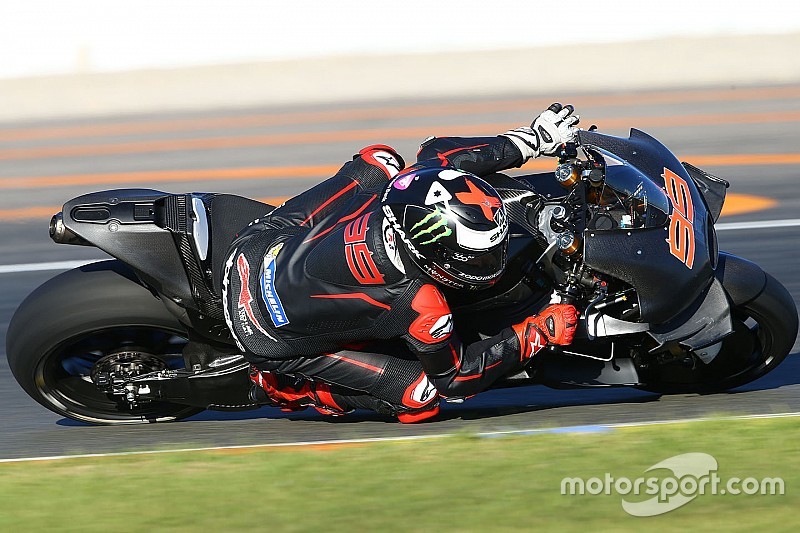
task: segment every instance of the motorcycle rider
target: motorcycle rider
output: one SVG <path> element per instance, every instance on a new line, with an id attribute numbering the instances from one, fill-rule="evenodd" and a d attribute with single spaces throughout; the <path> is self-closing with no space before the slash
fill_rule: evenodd
<path id="1" fill-rule="evenodd" d="M 574 138 L 578 119 L 571 106 L 552 105 L 535 119 L 530 127 L 521 127 L 494 137 L 458 138 L 430 138 L 422 143 L 416 163 L 407 169 L 401 156 L 387 145 L 366 146 L 333 177 L 291 199 L 244 229 L 230 246 L 222 283 L 226 322 L 252 366 L 253 395 L 290 411 L 312 406 L 326 414 L 342 414 L 360 407 L 395 416 L 403 423 L 422 421 L 439 413 L 439 398 L 467 398 L 487 388 L 498 378 L 522 366 L 547 344 L 570 344 L 578 318 L 572 305 L 555 304 L 490 338 L 464 346 L 453 329 L 452 315 L 439 286 L 457 289 L 480 289 L 493 285 L 505 270 L 509 223 L 500 196 L 482 177 L 523 164 L 533 157 L 556 155 L 562 145 Z"/>

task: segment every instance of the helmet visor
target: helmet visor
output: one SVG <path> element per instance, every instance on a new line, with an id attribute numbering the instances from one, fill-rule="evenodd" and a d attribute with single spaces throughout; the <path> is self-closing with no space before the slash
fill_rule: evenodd
<path id="1" fill-rule="evenodd" d="M 489 285 L 495 282 L 503 272 L 506 265 L 508 241 L 504 239 L 501 244 L 488 251 L 475 255 L 455 254 L 443 260 L 440 264 L 445 271 L 465 283 L 472 286 Z"/>

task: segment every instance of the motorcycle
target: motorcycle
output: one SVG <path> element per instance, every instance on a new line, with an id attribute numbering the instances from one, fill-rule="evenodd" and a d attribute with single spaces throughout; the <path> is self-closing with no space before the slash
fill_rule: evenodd
<path id="1" fill-rule="evenodd" d="M 729 183 L 678 159 L 658 140 L 634 128 L 626 139 L 590 130 L 562 149 L 555 172 L 513 176 L 499 174 L 490 178 L 507 207 L 510 236 L 508 269 L 499 283 L 484 291 L 447 292 L 460 336 L 467 341 L 493 334 L 554 301 L 574 304 L 582 314 L 574 343 L 566 347 L 550 347 L 536 356 L 527 367 L 496 382 L 494 387 L 542 384 L 555 388 L 629 386 L 665 394 L 721 392 L 750 382 L 775 369 L 790 352 L 798 331 L 798 313 L 792 297 L 780 283 L 754 263 L 718 250 L 714 225 L 721 212 Z M 57 414 L 90 423 L 117 424 L 174 421 L 207 409 L 237 410 L 261 407 L 249 397 L 249 365 L 238 350 L 225 323 L 218 281 L 226 250 L 239 230 L 274 207 L 235 195 L 206 193 L 172 194 L 146 189 L 124 189 L 92 193 L 69 200 L 50 222 L 50 236 L 56 243 L 97 247 L 115 258 L 70 270 L 47 281 L 24 300 L 11 321 L 7 336 L 7 357 L 14 377 L 32 398 Z"/>

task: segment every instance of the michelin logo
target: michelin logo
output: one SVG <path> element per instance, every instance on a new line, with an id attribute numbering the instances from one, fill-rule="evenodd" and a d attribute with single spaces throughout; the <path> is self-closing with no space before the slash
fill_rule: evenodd
<path id="1" fill-rule="evenodd" d="M 289 324 L 289 320 L 286 316 L 282 303 L 274 287 L 274 283 L 276 268 L 275 260 L 283 246 L 283 242 L 271 247 L 265 256 L 261 278 L 261 287 L 262 297 L 272 321 L 277 328 Z"/>

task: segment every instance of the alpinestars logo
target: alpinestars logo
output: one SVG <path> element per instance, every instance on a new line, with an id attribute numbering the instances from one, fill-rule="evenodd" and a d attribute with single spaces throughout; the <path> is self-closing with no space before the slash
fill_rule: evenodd
<path id="1" fill-rule="evenodd" d="M 420 408 L 437 399 L 437 390 L 433 384 L 423 372 L 416 381 L 409 386 L 404 393 L 402 402 L 404 406 L 412 408 Z"/>
<path id="2" fill-rule="evenodd" d="M 543 349 L 546 345 L 546 343 L 542 337 L 538 330 L 534 329 L 534 335 L 533 340 L 530 341 L 531 356 L 536 354 Z"/>
<path id="3" fill-rule="evenodd" d="M 439 318 L 434 324 L 431 328 L 430 332 L 430 336 L 434 339 L 441 339 L 447 336 L 452 332 L 453 326 L 452 314 L 448 314 Z"/>
<path id="4" fill-rule="evenodd" d="M 391 149 L 385 146 L 375 145 L 362 149 L 359 153 L 367 164 L 374 165 L 381 169 L 386 175 L 389 180 L 393 178 L 401 171 L 401 166 L 397 158 L 393 154 L 380 148 Z"/>
<path id="5" fill-rule="evenodd" d="M 377 152 L 374 156 L 376 160 L 383 162 L 384 167 L 390 168 L 389 173 L 393 176 L 397 174 L 401 169 L 398 161 L 391 155 L 387 153 L 383 152 Z"/>
<path id="6" fill-rule="evenodd" d="M 448 221 L 445 215 L 437 206 L 434 211 L 430 213 L 411 228 L 410 232 L 412 233 L 411 238 L 418 239 L 426 235 L 431 237 L 427 240 L 418 244 L 423 245 L 430 244 L 449 236 L 453 233 L 452 229 L 448 227 Z"/>
<path id="7" fill-rule="evenodd" d="M 252 304 L 254 300 L 248 286 L 250 274 L 250 266 L 244 254 L 240 254 L 237 259 L 237 269 L 240 281 L 240 292 L 238 302 L 238 316 L 241 328 L 246 336 L 253 335 L 253 330 L 250 326 L 251 323 L 260 332 L 271 339 L 275 339 L 258 323 L 252 308 Z"/>
<path id="8" fill-rule="evenodd" d="M 417 386 L 412 394 L 412 398 L 417 401 L 421 404 L 425 404 L 427 402 L 435 395 L 437 391 L 434 385 L 426 378 Z"/>

